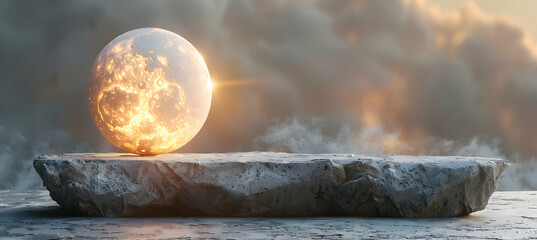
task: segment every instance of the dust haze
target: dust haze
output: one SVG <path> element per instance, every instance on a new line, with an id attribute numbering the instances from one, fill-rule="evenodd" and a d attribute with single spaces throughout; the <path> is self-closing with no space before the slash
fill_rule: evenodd
<path id="1" fill-rule="evenodd" d="M 31 189 L 40 187 L 40 182 L 31 165 L 32 158 L 37 154 L 88 151 L 118 151 L 103 138 L 91 121 L 86 102 L 86 84 L 93 61 L 99 52 L 110 40 L 124 32 L 140 27 L 159 27 L 178 33 L 195 45 L 206 61 L 215 85 L 209 118 L 200 132 L 191 142 L 176 152 L 221 152 L 263 150 L 298 152 L 336 152 L 486 156 L 506 158 L 515 163 L 501 178 L 499 190 L 537 189 L 537 124 L 537 44 L 519 24 L 505 17 L 487 14 L 471 3 L 449 12 L 437 9 L 433 2 L 387 0 L 369 1 L 209 1 L 186 1 L 43 1 L 0 1 L 0 156 L 2 189 Z"/>

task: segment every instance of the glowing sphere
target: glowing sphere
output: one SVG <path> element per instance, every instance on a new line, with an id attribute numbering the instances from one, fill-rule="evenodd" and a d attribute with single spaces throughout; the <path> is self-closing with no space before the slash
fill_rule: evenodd
<path id="1" fill-rule="evenodd" d="M 173 32 L 156 28 L 143 28 L 130 31 L 119 36 L 106 45 L 95 60 L 88 83 L 88 103 L 91 116 L 99 131 L 114 145 L 125 151 L 142 155 L 153 155 L 171 152 L 185 145 L 196 135 L 203 125 L 208 115 L 211 103 L 212 85 L 207 67 L 201 55 L 188 41 Z"/>

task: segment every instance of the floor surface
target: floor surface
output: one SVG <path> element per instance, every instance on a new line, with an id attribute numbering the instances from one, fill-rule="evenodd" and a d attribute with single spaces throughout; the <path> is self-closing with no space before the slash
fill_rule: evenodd
<path id="1" fill-rule="evenodd" d="M 75 216 L 58 206 L 49 196 L 47 191 L 11 191 L 0 191 L 0 239 L 24 238 L 37 239 L 80 238 L 103 238 L 138 239 L 142 238 L 159 239 L 173 238 L 194 239 L 358 239 L 379 239 L 383 238 L 406 239 L 440 238 L 459 239 L 537 239 L 537 191 L 513 192 L 497 192 L 493 194 L 486 209 L 465 217 L 453 218 L 409 219 L 385 218 L 327 217 L 303 218 L 91 218 Z"/>

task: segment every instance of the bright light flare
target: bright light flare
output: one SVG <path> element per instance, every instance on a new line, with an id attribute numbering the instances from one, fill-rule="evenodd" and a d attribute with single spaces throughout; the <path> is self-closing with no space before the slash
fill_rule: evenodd
<path id="1" fill-rule="evenodd" d="M 207 85 L 208 89 L 212 91 L 212 90 L 214 86 L 212 81 L 210 80 L 209 80 Z"/>
<path id="2" fill-rule="evenodd" d="M 214 83 L 217 87 L 239 86 L 255 85 L 264 83 L 260 80 L 252 80 L 246 79 L 244 80 L 234 80 L 222 81 L 218 81 Z"/>

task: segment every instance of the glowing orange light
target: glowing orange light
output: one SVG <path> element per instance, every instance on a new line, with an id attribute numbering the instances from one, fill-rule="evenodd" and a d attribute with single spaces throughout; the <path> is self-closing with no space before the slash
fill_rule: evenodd
<path id="1" fill-rule="evenodd" d="M 212 81 L 209 80 L 207 86 L 209 90 L 212 90 L 214 86 L 213 85 Z"/>
<path id="2" fill-rule="evenodd" d="M 206 64 L 200 54 L 188 41 L 176 34 L 162 29 L 152 28 L 144 28 L 130 31 L 117 37 L 106 46 L 95 60 L 88 84 L 88 103 L 91 116 L 98 129 L 111 143 L 125 151 L 142 155 L 154 155 L 170 152 L 181 147 L 190 141 L 202 127 L 209 113 L 212 95 L 212 84 Z"/>

